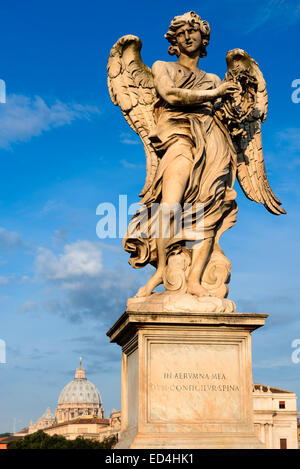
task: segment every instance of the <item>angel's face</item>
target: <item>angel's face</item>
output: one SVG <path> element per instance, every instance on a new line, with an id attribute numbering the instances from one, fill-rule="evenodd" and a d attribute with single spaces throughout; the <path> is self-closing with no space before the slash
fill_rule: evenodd
<path id="1" fill-rule="evenodd" d="M 181 52 L 187 55 L 193 55 L 200 49 L 202 40 L 200 30 L 196 26 L 194 27 L 189 24 L 187 24 L 178 29 L 176 34 L 177 44 L 179 48 L 180 52 Z"/>

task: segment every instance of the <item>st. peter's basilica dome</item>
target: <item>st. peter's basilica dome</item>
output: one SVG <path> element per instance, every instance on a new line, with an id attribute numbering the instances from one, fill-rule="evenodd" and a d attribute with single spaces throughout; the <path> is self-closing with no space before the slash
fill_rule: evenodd
<path id="1" fill-rule="evenodd" d="M 75 418 L 81 415 L 89 415 L 97 417 L 104 418 L 104 410 L 102 407 L 102 403 L 99 391 L 97 389 L 94 384 L 87 380 L 84 368 L 82 366 L 82 362 L 80 358 L 80 363 L 75 373 L 75 378 L 65 386 L 60 395 L 58 401 L 58 406 L 56 410 L 56 417 L 57 421 L 68 420 Z"/>

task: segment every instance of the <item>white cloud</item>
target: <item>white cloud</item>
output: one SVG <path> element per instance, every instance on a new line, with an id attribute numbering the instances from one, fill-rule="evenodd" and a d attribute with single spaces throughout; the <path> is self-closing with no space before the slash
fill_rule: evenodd
<path id="1" fill-rule="evenodd" d="M 286 357 L 282 358 L 277 358 L 260 360 L 254 364 L 254 368 L 259 369 L 276 369 L 282 367 L 290 367 L 294 365 L 291 359 L 291 357 Z"/>
<path id="2" fill-rule="evenodd" d="M 282 12 L 283 3 L 284 5 L 284 0 L 268 0 L 268 1 L 261 5 L 261 3 L 258 7 L 257 5 L 255 18 L 253 20 L 251 25 L 248 30 L 248 32 L 254 31 L 255 30 L 264 25 L 274 14 L 279 8 Z"/>
<path id="3" fill-rule="evenodd" d="M 222 2 L 217 6 L 220 10 L 220 14 L 226 14 L 226 23 L 224 27 L 238 29 L 244 33 L 251 33 L 263 27 L 267 27 L 269 29 L 277 29 L 280 27 L 280 31 L 286 30 L 298 22 L 300 17 L 300 9 L 299 0 L 264 0 L 263 2 L 260 0 L 247 0 L 247 6 L 248 10 L 246 15 L 241 15 L 241 0 L 226 0 L 228 1 Z M 230 15 L 228 15 L 228 11 L 230 11 Z"/>
<path id="4" fill-rule="evenodd" d="M 21 283 L 26 284 L 31 282 L 33 280 L 27 275 L 23 275 L 20 280 Z"/>
<path id="5" fill-rule="evenodd" d="M 141 141 L 139 137 L 134 133 L 133 132 L 131 133 L 121 133 L 120 137 L 121 139 L 121 143 L 128 145 L 137 145 L 141 143 Z"/>
<path id="6" fill-rule="evenodd" d="M 20 311 L 23 312 L 31 312 L 37 309 L 37 303 L 33 301 L 29 300 L 25 301 L 20 307 Z"/>
<path id="7" fill-rule="evenodd" d="M 12 275 L 6 276 L 0 276 L 0 286 L 7 285 L 11 283 L 13 281 L 17 282 L 16 281 L 16 277 L 13 273 Z"/>
<path id="8" fill-rule="evenodd" d="M 60 210 L 63 208 L 63 203 L 53 200 L 48 200 L 44 205 L 41 210 L 40 215 L 47 215 L 48 213 Z"/>
<path id="9" fill-rule="evenodd" d="M 9 277 L 0 276 L 0 285 L 7 285 L 9 282 Z"/>
<path id="10" fill-rule="evenodd" d="M 46 285 L 46 299 L 40 303 L 41 310 L 51 313 L 60 315 L 72 322 L 81 322 L 85 316 L 107 324 L 116 319 L 125 308 L 127 299 L 135 294 L 142 282 L 146 283 L 146 277 L 150 275 L 148 267 L 139 273 L 127 266 L 123 267 L 119 265 L 109 269 L 103 266 L 102 255 L 103 249 L 107 249 L 107 244 L 99 242 L 95 243 L 85 240 L 67 244 L 61 253 L 57 254 L 52 250 L 44 248 L 39 248 L 36 260 L 36 267 L 35 280 L 40 281 Z"/>
<path id="11" fill-rule="evenodd" d="M 51 251 L 45 248 L 39 248 L 36 261 L 37 273 L 49 280 L 56 280 L 71 281 L 77 278 L 86 277 L 94 277 L 100 274 L 102 270 L 102 256 L 100 248 L 94 243 L 87 241 L 78 241 L 74 243 L 65 245 L 64 249 L 64 253 L 57 256 Z"/>
<path id="12" fill-rule="evenodd" d="M 277 143 L 281 146 L 285 148 L 283 149 L 290 151 L 294 153 L 300 153 L 300 128 L 288 128 L 283 131 L 278 133 L 279 142 Z"/>
<path id="13" fill-rule="evenodd" d="M 0 227 L 0 249 L 4 249 L 20 247 L 25 246 L 24 242 L 22 241 L 21 237 L 17 232 L 9 231 L 4 228 Z"/>
<path id="14" fill-rule="evenodd" d="M 53 128 L 71 124 L 75 119 L 89 119 L 94 114 L 99 114 L 99 109 L 95 106 L 85 106 L 78 104 L 67 104 L 57 100 L 54 104 L 48 105 L 40 96 L 30 97 L 22 95 L 16 95 L 12 94 L 7 97 L 7 103 L 0 106 L 0 148 L 9 149 L 12 143 L 24 142 L 29 141 L 32 137 L 40 135 L 42 132 L 47 131 Z"/>
<path id="15" fill-rule="evenodd" d="M 142 165 L 140 165 L 128 162 L 127 160 L 123 159 L 122 161 L 121 159 L 121 164 L 122 164 L 124 168 L 128 169 L 132 169 L 136 170 L 137 169 L 144 168 L 144 166 Z"/>
<path id="16" fill-rule="evenodd" d="M 278 155 L 278 149 L 274 157 L 274 161 L 291 171 L 295 171 L 300 165 L 300 128 L 286 128 L 276 134 L 277 140 L 277 146 L 280 152 Z M 288 192 L 294 190 L 292 186 L 293 182 L 289 175 L 288 186 Z M 296 185 L 295 190 L 296 194 L 298 194 L 298 182 L 296 179 L 295 183 Z"/>
<path id="17" fill-rule="evenodd" d="M 53 241 L 55 246 L 57 247 L 62 245 L 63 242 L 63 244 L 67 243 L 67 237 L 68 229 L 64 227 L 61 227 L 61 228 L 54 230 L 53 237 Z"/>

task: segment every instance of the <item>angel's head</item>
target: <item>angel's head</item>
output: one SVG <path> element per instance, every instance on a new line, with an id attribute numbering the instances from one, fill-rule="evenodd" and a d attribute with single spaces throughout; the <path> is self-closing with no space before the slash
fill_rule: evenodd
<path id="1" fill-rule="evenodd" d="M 171 45 L 168 50 L 170 55 L 175 55 L 178 57 L 182 52 L 188 55 L 198 53 L 200 57 L 204 57 L 207 55 L 206 48 L 208 46 L 210 37 L 210 27 L 208 22 L 201 19 L 193 10 L 182 15 L 174 17 L 170 24 L 168 32 L 165 34 L 165 38 L 169 41 Z"/>

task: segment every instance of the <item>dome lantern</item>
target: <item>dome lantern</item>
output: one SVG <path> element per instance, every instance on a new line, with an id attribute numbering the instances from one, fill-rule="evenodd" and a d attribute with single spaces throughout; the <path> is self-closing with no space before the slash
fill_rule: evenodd
<path id="1" fill-rule="evenodd" d="M 76 370 L 75 375 L 75 379 L 86 379 L 85 369 L 82 366 L 82 359 L 80 356 L 80 362 L 79 366 Z"/>

